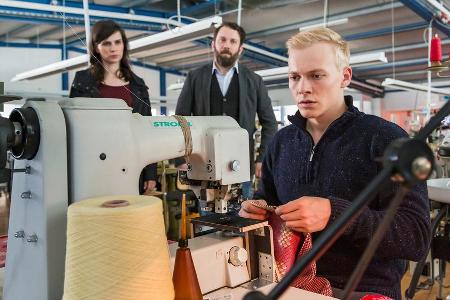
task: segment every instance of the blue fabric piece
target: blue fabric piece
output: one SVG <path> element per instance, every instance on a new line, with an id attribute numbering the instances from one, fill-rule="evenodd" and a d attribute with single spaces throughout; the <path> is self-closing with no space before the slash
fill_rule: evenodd
<path id="1" fill-rule="evenodd" d="M 315 196 L 329 198 L 331 205 L 331 216 L 328 225 L 335 221 L 351 204 L 353 200 L 382 169 L 379 159 L 388 145 L 397 138 L 406 137 L 406 132 L 398 126 L 381 118 L 363 113 L 353 106 L 351 97 L 346 97 L 347 111 L 330 125 L 318 143 L 314 146 L 312 137 L 306 130 L 306 120 L 299 113 L 289 118 L 292 124 L 279 131 L 269 145 L 263 162 L 261 183 L 254 199 L 265 199 L 270 205 L 280 205 L 304 196 Z M 399 208 L 396 216 L 374 256 L 356 290 L 358 291 L 379 293 L 395 299 L 401 299 L 400 281 L 406 269 L 406 260 L 416 261 L 426 255 L 431 238 L 428 195 L 425 182 L 417 185 L 407 194 Z M 344 288 L 361 255 L 384 216 L 386 210 L 399 186 L 390 181 L 377 195 L 362 212 L 346 229 L 344 233 L 336 242 L 317 262 L 317 275 L 327 278 L 335 288 Z M 313 233 L 313 244 L 319 233 Z"/>

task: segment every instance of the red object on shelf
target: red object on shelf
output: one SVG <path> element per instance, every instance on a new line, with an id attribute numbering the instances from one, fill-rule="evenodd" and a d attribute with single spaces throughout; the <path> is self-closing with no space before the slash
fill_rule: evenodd
<path id="1" fill-rule="evenodd" d="M 437 34 L 432 38 L 430 48 L 430 60 L 432 63 L 435 62 L 440 62 L 442 59 L 442 55 L 441 40 Z"/>
<path id="2" fill-rule="evenodd" d="M 0 268 L 5 266 L 6 257 L 7 247 L 7 235 L 1 235 L 0 238 Z"/>

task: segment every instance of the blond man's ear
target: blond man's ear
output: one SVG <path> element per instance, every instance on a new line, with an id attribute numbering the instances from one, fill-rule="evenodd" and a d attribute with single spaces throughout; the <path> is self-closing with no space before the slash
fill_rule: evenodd
<path id="1" fill-rule="evenodd" d="M 344 88 L 350 85 L 352 77 L 352 71 L 351 67 L 345 67 L 343 71 L 343 79 L 341 83 L 341 87 Z"/>

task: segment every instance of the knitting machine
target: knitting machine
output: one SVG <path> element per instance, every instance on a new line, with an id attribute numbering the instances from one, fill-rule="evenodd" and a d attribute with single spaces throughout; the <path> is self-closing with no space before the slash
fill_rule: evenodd
<path id="1" fill-rule="evenodd" d="M 246 221 L 227 213 L 227 194 L 232 184 L 248 181 L 249 175 L 248 135 L 232 118 L 223 116 L 217 117 L 146 117 L 133 113 L 123 101 L 115 99 L 81 99 L 42 101 L 26 101 L 23 107 L 13 110 L 8 119 L 0 117 L 0 180 L 4 182 L 12 178 L 11 210 L 9 228 L 5 278 L 3 295 L 4 299 L 61 299 L 63 292 L 66 235 L 66 215 L 68 204 L 88 198 L 110 195 L 138 195 L 138 178 L 143 168 L 148 164 L 189 154 L 189 168 L 185 177 L 198 197 L 203 200 L 209 188 L 214 190 L 212 200 L 221 216 L 212 221 L 206 217 L 204 225 L 211 226 L 215 222 L 219 228 L 232 230 L 228 236 L 218 232 L 200 236 L 191 240 L 190 244 L 203 293 L 226 287 L 234 288 L 232 292 L 247 291 L 241 284 L 252 280 L 251 288 L 264 285 L 254 281 L 265 280 L 265 284 L 273 281 L 273 267 L 270 228 L 266 222 Z M 7 151 L 11 152 L 14 158 L 12 170 L 5 168 Z"/>

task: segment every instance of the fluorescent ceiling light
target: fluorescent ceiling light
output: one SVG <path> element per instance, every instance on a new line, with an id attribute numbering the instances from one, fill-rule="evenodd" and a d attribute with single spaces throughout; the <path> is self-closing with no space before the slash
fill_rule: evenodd
<path id="1" fill-rule="evenodd" d="M 374 53 L 370 53 L 350 56 L 350 63 L 351 67 L 364 65 L 368 64 L 381 63 L 387 63 L 387 59 L 384 52 L 378 52 Z M 255 72 L 266 80 L 281 79 L 288 77 L 288 66 L 261 70 Z"/>
<path id="2" fill-rule="evenodd" d="M 263 70 L 255 71 L 256 74 L 260 75 L 263 79 L 265 81 L 283 79 L 287 78 L 288 71 L 288 67 L 278 67 L 280 68 L 275 68 Z M 183 89 L 184 81 L 178 81 L 178 82 L 170 84 L 167 88 L 168 91 L 175 91 Z"/>
<path id="3" fill-rule="evenodd" d="M 352 55 L 350 58 L 350 64 L 352 67 L 356 67 L 364 65 L 365 66 L 375 64 L 383 63 L 387 63 L 388 61 L 386 55 L 385 57 L 385 52 L 375 52 L 373 53 L 368 53 L 356 55 Z"/>
<path id="4" fill-rule="evenodd" d="M 419 84 L 416 84 L 404 81 L 394 79 L 390 78 L 386 78 L 382 83 L 382 86 L 404 90 L 416 91 L 420 91 L 427 92 L 428 90 L 428 86 Z M 430 92 L 437 94 L 450 96 L 450 90 L 448 90 L 440 88 L 436 88 L 432 87 Z"/>
<path id="5" fill-rule="evenodd" d="M 265 56 L 273 58 L 281 61 L 288 62 L 288 58 L 284 56 L 268 51 L 245 43 L 243 45 L 244 49 L 261 54 Z"/>
<path id="6" fill-rule="evenodd" d="M 177 27 L 173 29 L 129 42 L 130 50 L 130 54 L 131 54 L 146 50 L 164 46 L 171 44 L 190 41 L 210 35 L 212 27 L 217 27 L 222 23 L 222 19 L 219 15 L 214 17 L 206 19 L 180 27 Z"/>
<path id="7" fill-rule="evenodd" d="M 222 17 L 216 16 L 211 18 L 173 29 L 174 30 L 169 30 L 129 42 L 129 51 L 131 55 L 149 49 L 153 49 L 176 43 L 189 41 L 201 38 L 207 36 L 211 33 L 211 27 L 222 24 Z M 10 80 L 13 82 L 28 79 L 34 79 L 82 67 L 88 65 L 89 56 L 87 54 L 61 61 L 38 68 L 18 74 Z"/>
<path id="8" fill-rule="evenodd" d="M 276 78 L 276 79 L 280 79 L 287 78 L 288 76 L 288 67 L 286 66 L 287 67 L 282 67 L 267 69 L 255 71 L 255 73 L 259 75 L 264 78 L 268 78 L 280 76 L 280 78 Z"/>
<path id="9" fill-rule="evenodd" d="M 303 31 L 315 28 L 326 27 L 340 25 L 348 23 L 348 18 L 343 18 L 341 19 L 331 20 L 326 23 L 317 23 L 309 25 L 306 25 L 299 28 L 299 31 Z"/>
<path id="10" fill-rule="evenodd" d="M 183 88 L 184 82 L 185 81 L 181 81 L 179 82 L 173 83 L 168 86 L 167 89 L 169 91 L 174 91 L 181 90 Z"/>
<path id="11" fill-rule="evenodd" d="M 388 61 L 385 55 L 384 50 L 383 52 L 365 53 L 364 54 L 352 55 L 350 58 L 350 65 L 353 67 L 364 65 L 368 65 L 380 63 L 387 63 Z M 288 58 L 281 55 L 276 54 L 244 43 L 244 48 L 251 51 L 276 59 L 286 62 L 288 62 Z M 283 69 L 284 67 L 279 68 L 274 69 Z"/>

